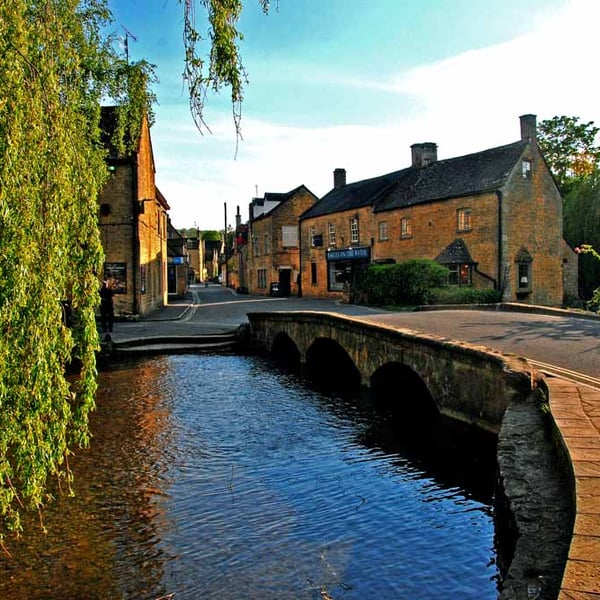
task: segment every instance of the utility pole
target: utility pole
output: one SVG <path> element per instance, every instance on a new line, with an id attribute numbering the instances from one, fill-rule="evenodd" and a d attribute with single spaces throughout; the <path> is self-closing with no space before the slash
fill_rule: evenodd
<path id="1" fill-rule="evenodd" d="M 224 202 L 224 232 L 223 236 L 224 240 L 224 267 L 223 280 L 225 284 L 225 287 L 228 287 L 228 269 L 227 262 L 228 258 L 227 247 L 227 204 L 228 203 Z"/>
<path id="2" fill-rule="evenodd" d="M 125 30 L 124 46 L 126 58 L 126 62 L 129 66 L 129 41 L 128 43 L 129 38 L 136 42 L 138 41 L 138 38 L 126 28 L 123 26 L 121 27 Z"/>

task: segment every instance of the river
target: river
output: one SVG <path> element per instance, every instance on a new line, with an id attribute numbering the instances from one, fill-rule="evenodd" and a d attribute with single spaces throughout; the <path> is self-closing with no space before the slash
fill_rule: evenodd
<path id="1" fill-rule="evenodd" d="M 199 599 L 432 600 L 497 598 L 492 500 L 494 475 L 494 441 L 467 440 L 467 436 L 398 428 L 397 419 L 374 409 L 368 402 L 319 390 L 295 374 L 282 371 L 261 357 L 229 355 L 174 355 L 127 362 L 100 373 L 97 409 L 91 417 L 92 444 L 71 457 L 75 496 L 60 495 L 44 510 L 44 535 L 37 515 L 25 518 L 25 532 L 20 540 L 7 539 L 11 556 L 0 557 L 0 598 L 110 599 Z"/>

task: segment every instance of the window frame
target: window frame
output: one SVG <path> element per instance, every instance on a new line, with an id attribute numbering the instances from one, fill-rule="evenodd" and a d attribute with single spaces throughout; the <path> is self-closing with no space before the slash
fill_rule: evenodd
<path id="1" fill-rule="evenodd" d="M 328 226 L 328 236 L 329 246 L 335 246 L 336 244 L 336 230 L 335 223 L 329 221 Z"/>
<path id="2" fill-rule="evenodd" d="M 379 241 L 385 241 L 389 240 L 389 232 L 388 221 L 379 221 L 378 224 L 378 229 Z"/>
<path id="3" fill-rule="evenodd" d="M 522 261 L 517 263 L 517 294 L 526 294 L 532 291 L 532 261 Z M 523 278 L 526 278 L 526 281 L 523 281 Z"/>
<path id="4" fill-rule="evenodd" d="M 262 289 L 266 289 L 267 287 L 267 269 L 265 268 L 261 268 L 257 269 L 257 288 Z"/>
<path id="5" fill-rule="evenodd" d="M 445 265 L 449 272 L 447 281 L 449 286 L 458 287 L 472 287 L 473 265 L 468 263 L 451 263 L 446 265 Z"/>
<path id="6" fill-rule="evenodd" d="M 457 209 L 457 232 L 467 232 L 472 231 L 473 227 L 472 220 L 472 209 L 469 207 L 462 207 Z"/>
<path id="7" fill-rule="evenodd" d="M 350 240 L 351 244 L 359 244 L 360 239 L 359 232 L 359 220 L 357 216 L 355 216 L 350 219 Z"/>
<path id="8" fill-rule="evenodd" d="M 412 225 L 410 217 L 402 217 L 400 220 L 400 239 L 408 239 L 412 238 Z"/>

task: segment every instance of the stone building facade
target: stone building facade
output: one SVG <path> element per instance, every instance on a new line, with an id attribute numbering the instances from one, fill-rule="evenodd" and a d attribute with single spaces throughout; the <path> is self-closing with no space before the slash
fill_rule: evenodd
<path id="1" fill-rule="evenodd" d="M 342 297 L 359 265 L 374 262 L 397 262 L 417 258 L 426 258 L 438 261 L 449 269 L 449 285 L 502 290 L 503 300 L 548 305 L 561 305 L 565 292 L 570 293 L 573 283 L 572 271 L 577 262 L 575 253 L 565 244 L 562 234 L 562 198 L 536 142 L 536 119 L 534 115 L 525 115 L 520 118 L 521 139 L 514 143 L 465 156 L 439 161 L 437 157 L 437 146 L 432 143 L 415 144 L 411 147 L 412 163 L 409 168 L 347 185 L 343 168 L 334 171 L 334 188 L 301 217 L 302 261 L 301 277 L 304 295 Z"/>
<path id="2" fill-rule="evenodd" d="M 116 315 L 146 315 L 167 303 L 167 213 L 170 206 L 155 185 L 155 167 L 148 121 L 144 116 L 142 123 L 136 150 L 125 156 L 117 154 L 108 143 L 110 150 L 107 160 L 111 175 L 99 198 L 99 225 L 105 257 L 105 262 L 100 278 L 108 281 L 115 291 L 114 302 Z M 102 107 L 102 127 L 108 138 L 116 125 L 116 112 L 114 107 Z"/>
<path id="3" fill-rule="evenodd" d="M 299 295 L 303 292 L 299 286 L 300 258 L 299 217 L 319 200 L 306 186 L 302 185 L 286 193 L 266 193 L 263 198 L 255 198 L 250 205 L 249 211 L 250 215 L 247 237 L 248 242 L 242 254 L 245 258 L 245 267 L 247 271 L 243 276 L 250 293 L 255 294 Z"/>

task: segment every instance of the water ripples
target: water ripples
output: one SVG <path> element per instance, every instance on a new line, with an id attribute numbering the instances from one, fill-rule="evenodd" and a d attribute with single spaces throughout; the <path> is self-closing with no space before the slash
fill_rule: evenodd
<path id="1" fill-rule="evenodd" d="M 112 597 L 152 599 L 174 592 L 174 599 L 361 599 L 481 599 L 496 598 L 491 499 L 458 477 L 407 450 L 386 420 L 362 405 L 316 391 L 293 375 L 275 372 L 261 358 L 202 355 L 155 358 L 127 365 L 101 375 L 97 414 L 93 416 L 93 446 L 73 461 L 78 491 L 76 499 L 61 498 L 49 511 L 47 538 L 33 539 L 15 554 L 12 570 L 0 564 L 0 592 L 7 592 L 5 575 L 10 571 L 12 590 L 19 592 L 17 561 L 42 562 L 45 548 L 74 543 L 79 552 L 55 552 L 57 574 L 70 566 L 71 583 L 49 573 L 29 581 L 28 598 Z M 475 472 L 470 477 L 480 482 L 483 473 Z"/>

